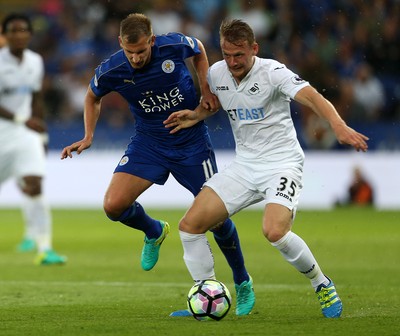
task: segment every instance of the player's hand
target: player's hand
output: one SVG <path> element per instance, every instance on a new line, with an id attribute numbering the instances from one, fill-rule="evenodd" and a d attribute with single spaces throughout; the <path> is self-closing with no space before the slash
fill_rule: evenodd
<path id="1" fill-rule="evenodd" d="M 217 110 L 218 110 L 220 105 L 217 97 L 209 91 L 205 92 L 203 92 L 200 102 L 203 108 L 212 112 L 214 112 Z"/>
<path id="2" fill-rule="evenodd" d="M 345 144 L 350 145 L 356 149 L 358 151 L 362 150 L 360 151 L 366 152 L 368 148 L 368 145 L 366 141 L 370 139 L 366 136 L 356 131 L 345 124 L 341 124 L 333 128 L 337 138 L 340 144 Z"/>
<path id="3" fill-rule="evenodd" d="M 190 110 L 183 110 L 171 113 L 168 117 L 163 123 L 164 124 L 166 128 L 172 128 L 172 129 L 169 134 L 173 134 L 177 132 L 181 129 L 190 127 L 194 125 L 198 122 L 198 120 L 194 111 Z"/>
<path id="4" fill-rule="evenodd" d="M 68 157 L 71 158 L 72 158 L 72 152 L 77 152 L 78 155 L 83 151 L 86 149 L 90 148 L 91 144 L 91 141 L 84 139 L 74 143 L 69 146 L 65 147 L 62 151 L 61 156 L 61 160 L 62 160 Z"/>
<path id="5" fill-rule="evenodd" d="M 42 119 L 35 117 L 31 117 L 25 122 L 25 126 L 32 130 L 33 130 L 39 133 L 45 133 L 47 132 L 47 128 L 46 124 Z"/>

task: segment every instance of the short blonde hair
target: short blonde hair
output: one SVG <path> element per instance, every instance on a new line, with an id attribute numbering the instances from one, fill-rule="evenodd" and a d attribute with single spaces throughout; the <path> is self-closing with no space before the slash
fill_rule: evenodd
<path id="1" fill-rule="evenodd" d="M 239 19 L 225 19 L 221 24 L 219 34 L 220 32 L 220 39 L 224 38 L 223 39 L 232 44 L 237 45 L 242 45 L 246 41 L 250 47 L 256 42 L 254 33 L 251 27 L 245 22 Z"/>
<path id="2" fill-rule="evenodd" d="M 120 26 L 120 34 L 121 38 L 126 39 L 128 43 L 136 43 L 143 35 L 149 37 L 153 35 L 152 27 L 151 22 L 149 18 L 143 14 L 139 13 L 131 13 L 126 18 L 121 21 Z"/>

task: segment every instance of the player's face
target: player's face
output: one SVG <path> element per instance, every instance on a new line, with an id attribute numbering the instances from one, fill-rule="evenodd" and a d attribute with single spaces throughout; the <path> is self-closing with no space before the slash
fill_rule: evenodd
<path id="1" fill-rule="evenodd" d="M 230 43 L 223 38 L 221 40 L 221 48 L 224 59 L 225 60 L 229 70 L 232 74 L 235 79 L 239 82 L 244 78 L 251 69 L 254 63 L 254 57 L 258 51 L 258 44 L 254 43 L 251 47 L 247 42 L 243 42 L 239 44 L 234 44 Z"/>
<path id="2" fill-rule="evenodd" d="M 155 36 L 144 36 L 139 39 L 137 43 L 128 43 L 126 38 L 120 36 L 119 39 L 120 45 L 129 61 L 131 65 L 134 69 L 140 69 L 150 62 L 151 58 L 151 48 L 154 44 Z"/>
<path id="3" fill-rule="evenodd" d="M 24 20 L 16 19 L 8 23 L 7 28 L 4 34 L 7 40 L 9 48 L 10 48 L 11 52 L 16 53 L 14 54 L 20 53 L 27 48 L 31 38 L 31 33 L 28 26 L 27 22 Z"/>

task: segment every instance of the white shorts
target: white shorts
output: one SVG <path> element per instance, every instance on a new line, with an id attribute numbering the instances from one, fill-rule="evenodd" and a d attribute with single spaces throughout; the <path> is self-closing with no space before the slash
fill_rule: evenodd
<path id="1" fill-rule="evenodd" d="M 234 161 L 224 171 L 214 174 L 204 185 L 213 189 L 223 201 L 230 216 L 251 205 L 264 200 L 268 203 L 276 203 L 284 206 L 291 210 L 296 210 L 300 192 L 302 188 L 302 171 L 297 168 L 284 168 L 281 170 L 270 170 L 266 165 L 241 163 Z"/>
<path id="2" fill-rule="evenodd" d="M 28 176 L 45 176 L 46 156 L 43 143 L 38 133 L 26 129 L 24 132 L 19 132 L 17 136 L 9 138 L 5 141 L 1 138 L 0 145 L 0 183 L 1 183 L 8 179 L 13 177 L 19 180 L 23 177 Z"/>

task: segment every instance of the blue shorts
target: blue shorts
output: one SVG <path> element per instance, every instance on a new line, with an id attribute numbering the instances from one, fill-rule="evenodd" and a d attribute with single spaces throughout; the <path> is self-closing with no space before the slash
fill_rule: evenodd
<path id="1" fill-rule="evenodd" d="M 178 182 L 195 196 L 199 193 L 205 181 L 209 179 L 217 170 L 215 155 L 210 140 L 202 141 L 193 145 L 178 148 L 174 148 L 152 143 L 149 144 L 134 138 L 128 147 L 116 168 L 113 172 L 123 172 L 137 176 L 157 184 L 164 185 L 171 173 Z"/>

